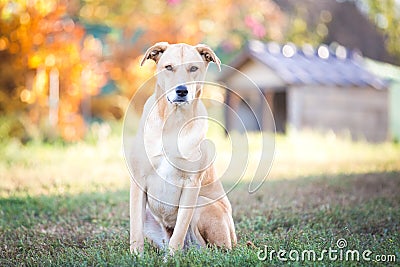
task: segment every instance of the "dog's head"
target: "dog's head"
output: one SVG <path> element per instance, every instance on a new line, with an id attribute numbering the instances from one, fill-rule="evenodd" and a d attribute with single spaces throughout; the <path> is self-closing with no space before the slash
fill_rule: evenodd
<path id="1" fill-rule="evenodd" d="M 166 42 L 161 42 L 155 44 L 147 50 L 141 62 L 141 66 L 147 59 L 151 59 L 156 62 L 158 71 L 157 82 L 159 90 L 163 90 L 162 94 L 167 98 L 168 102 L 175 105 L 179 105 L 185 103 L 189 103 L 195 98 L 200 96 L 202 87 L 201 81 L 205 81 L 204 80 L 208 65 L 211 61 L 215 63 L 220 70 L 220 61 L 211 48 L 203 44 L 193 46 L 185 44 L 169 44 Z"/>

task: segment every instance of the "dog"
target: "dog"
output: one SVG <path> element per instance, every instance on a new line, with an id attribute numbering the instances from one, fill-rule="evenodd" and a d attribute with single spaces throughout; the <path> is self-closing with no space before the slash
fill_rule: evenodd
<path id="1" fill-rule="evenodd" d="M 220 60 L 209 46 L 202 44 L 192 46 L 184 43 L 174 44 L 161 42 L 153 45 L 145 52 L 141 65 L 147 60 L 154 60 L 157 67 L 157 76 L 154 94 L 146 101 L 136 137 L 135 137 L 130 160 L 132 178 L 130 190 L 130 253 L 140 254 L 143 252 L 145 239 L 159 248 L 166 249 L 171 256 L 178 250 L 186 249 L 190 246 L 206 247 L 210 244 L 230 250 L 237 242 L 231 205 L 217 176 L 212 161 L 212 151 L 204 145 L 207 129 L 206 108 L 199 98 L 202 92 L 204 79 L 209 63 L 214 62 L 220 70 Z"/>

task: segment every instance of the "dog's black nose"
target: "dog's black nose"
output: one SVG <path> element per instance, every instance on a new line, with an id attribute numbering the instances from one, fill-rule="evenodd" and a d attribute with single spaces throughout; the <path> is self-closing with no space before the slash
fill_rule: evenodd
<path id="1" fill-rule="evenodd" d="M 178 97 L 183 97 L 187 96 L 188 92 L 187 87 L 184 85 L 180 85 L 176 87 L 176 90 L 175 90 Z"/>

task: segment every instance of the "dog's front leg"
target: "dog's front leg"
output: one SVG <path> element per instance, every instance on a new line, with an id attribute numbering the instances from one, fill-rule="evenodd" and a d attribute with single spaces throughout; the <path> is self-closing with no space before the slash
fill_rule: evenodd
<path id="1" fill-rule="evenodd" d="M 146 193 L 137 185 L 135 181 L 131 181 L 130 194 L 130 249 L 131 253 L 137 254 L 142 252 L 144 247 L 144 237 L 143 230 L 145 217 L 146 201 Z"/>
<path id="2" fill-rule="evenodd" d="M 195 182 L 191 182 L 186 184 L 182 191 L 179 203 L 179 206 L 177 218 L 173 233 L 169 242 L 169 250 L 171 256 L 178 249 L 183 248 L 185 236 L 186 236 L 197 202 L 200 188 L 200 183 Z"/>

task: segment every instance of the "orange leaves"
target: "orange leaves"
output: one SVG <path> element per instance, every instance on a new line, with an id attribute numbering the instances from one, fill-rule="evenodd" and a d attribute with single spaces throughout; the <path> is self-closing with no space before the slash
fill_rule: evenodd
<path id="1" fill-rule="evenodd" d="M 11 95 L 6 100 L 0 99 L 0 110 L 14 110 L 10 108 L 3 108 L 4 103 L 18 111 L 22 106 L 28 107 L 35 120 L 48 120 L 49 112 L 52 118 L 58 114 L 59 118 L 51 120 L 58 122 L 59 133 L 68 140 L 74 140 L 83 136 L 85 127 L 82 115 L 84 103 L 91 97 L 99 94 L 101 89 L 109 80 L 117 86 L 120 94 L 130 97 L 154 72 L 154 64 L 149 63 L 140 68 L 139 62 L 145 49 L 157 41 L 182 42 L 193 44 L 205 42 L 214 47 L 220 47 L 229 52 L 239 48 L 248 37 L 276 38 L 280 36 L 281 14 L 272 0 L 219 0 L 197 1 L 165 0 L 130 1 L 112 1 L 108 0 L 88 1 L 42 0 L 4 0 L 0 9 L 0 69 L 0 88 L 5 95 Z M 59 74 L 52 81 L 50 71 L 55 71 Z M 87 32 L 80 21 L 85 21 Z"/>
<path id="2" fill-rule="evenodd" d="M 0 51 L 6 50 L 8 48 L 9 44 L 8 38 L 4 37 L 0 37 Z"/>
<path id="3" fill-rule="evenodd" d="M 53 116 L 58 117 L 52 120 L 58 123 L 58 131 L 66 140 L 73 141 L 83 137 L 85 130 L 84 120 L 80 112 L 81 105 L 84 98 L 98 94 L 101 87 L 106 83 L 104 66 L 101 64 L 103 47 L 100 41 L 90 36 L 85 36 L 85 32 L 82 26 L 76 23 L 66 13 L 66 7 L 63 2 L 54 0 L 41 0 L 23 1 L 7 1 L 0 9 L 1 20 L 0 37 L 0 68 L 12 70 L 0 73 L 0 90 L 14 91 L 18 98 L 9 98 L 20 103 L 6 103 L 11 107 L 20 108 L 22 103 L 29 106 L 32 120 L 39 125 L 48 120 L 50 108 Z M 49 86 L 52 86 L 53 93 L 51 107 L 49 102 L 50 96 Z M 51 82 L 50 73 L 53 71 L 59 73 Z M 0 110 L 5 103 L 0 101 Z"/>

